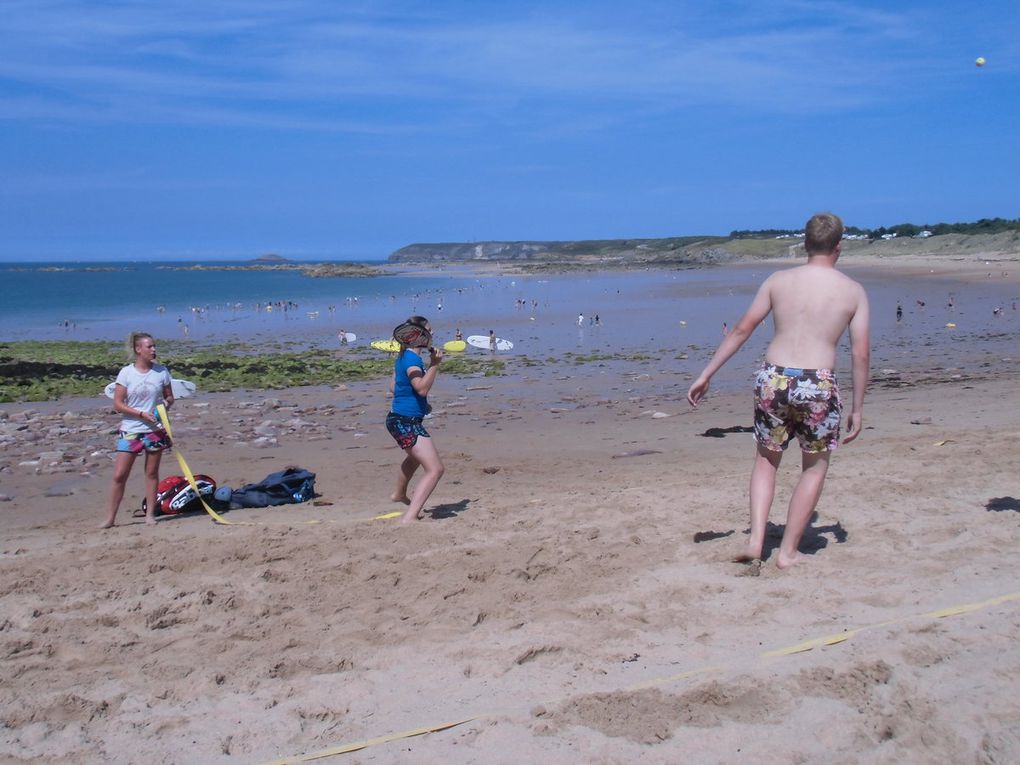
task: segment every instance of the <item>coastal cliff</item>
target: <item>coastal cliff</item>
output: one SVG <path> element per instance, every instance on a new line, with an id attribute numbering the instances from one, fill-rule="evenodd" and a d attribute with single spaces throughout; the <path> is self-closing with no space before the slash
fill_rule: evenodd
<path id="1" fill-rule="evenodd" d="M 419 243 L 406 246 L 391 254 L 388 261 L 399 264 L 422 264 L 495 262 L 535 266 L 631 266 L 639 264 L 687 264 L 692 265 L 724 262 L 736 257 L 719 246 L 728 240 L 723 237 L 675 237 L 655 239 L 553 241 L 494 241 L 463 243 Z"/>

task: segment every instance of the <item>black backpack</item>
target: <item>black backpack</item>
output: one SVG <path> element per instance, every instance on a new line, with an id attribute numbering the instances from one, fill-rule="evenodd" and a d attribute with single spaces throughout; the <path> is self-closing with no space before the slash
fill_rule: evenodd
<path id="1" fill-rule="evenodd" d="M 315 474 L 302 468 L 291 467 L 281 471 L 270 474 L 260 482 L 246 485 L 231 494 L 230 500 L 231 506 L 248 507 L 262 507 L 304 502 L 315 496 Z"/>

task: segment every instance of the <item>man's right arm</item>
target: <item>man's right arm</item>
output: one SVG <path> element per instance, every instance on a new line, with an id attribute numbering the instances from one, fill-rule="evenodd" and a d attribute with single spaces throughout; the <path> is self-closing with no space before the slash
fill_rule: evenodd
<path id="1" fill-rule="evenodd" d="M 689 389 L 687 397 L 690 404 L 696 406 L 708 391 L 711 378 L 726 361 L 738 351 L 772 309 L 771 276 L 762 284 L 748 309 L 730 333 L 726 336 L 705 368 Z"/>
<path id="2" fill-rule="evenodd" d="M 847 420 L 847 434 L 842 443 L 849 443 L 858 437 L 862 429 L 862 421 L 864 397 L 870 374 L 870 345 L 869 308 L 867 296 L 864 290 L 860 288 L 861 293 L 857 309 L 849 324 L 849 335 L 851 347 L 852 371 L 852 384 L 853 388 L 851 412 Z"/>

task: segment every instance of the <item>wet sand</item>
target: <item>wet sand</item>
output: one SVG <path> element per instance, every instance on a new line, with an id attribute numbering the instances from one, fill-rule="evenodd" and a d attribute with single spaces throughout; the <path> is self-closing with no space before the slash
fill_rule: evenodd
<path id="1" fill-rule="evenodd" d="M 758 578 L 728 560 L 745 540 L 751 396 L 740 387 L 749 379 L 757 354 L 751 347 L 730 362 L 732 389 L 726 384 L 693 413 L 682 397 L 710 349 L 676 348 L 675 356 L 578 364 L 565 360 L 511 370 L 502 378 L 439 378 L 429 425 L 448 468 L 423 522 L 409 528 L 376 517 L 396 508 L 386 501 L 400 455 L 380 424 L 386 411 L 385 381 L 283 391 L 214 394 L 182 401 L 172 412 L 179 449 L 194 468 L 236 487 L 292 463 L 318 473 L 319 503 L 235 511 L 227 519 L 253 525 L 216 526 L 202 515 L 161 520 L 153 529 L 128 516 L 143 486 L 137 465 L 115 530 L 96 531 L 111 473 L 109 433 L 117 421 L 100 398 L 0 407 L 0 759 L 72 761 L 261 763 L 398 733 L 398 737 L 344 756 L 348 762 L 743 762 L 749 755 L 790 762 L 1010 762 L 1020 759 L 1020 576 L 1008 555 L 1020 542 L 1020 358 L 1015 357 L 1017 320 L 966 328 L 970 296 L 957 323 L 966 340 L 946 340 L 939 315 L 897 342 L 893 325 L 880 330 L 863 436 L 834 455 L 824 496 L 802 546 L 803 560 L 789 572 L 773 566 L 786 506 L 797 473 L 796 453 L 789 454 L 780 474 L 767 559 Z M 972 295 L 980 307 L 982 276 L 938 276 L 957 296 Z M 466 721 L 419 738 L 405 736 L 423 727 Z M 1012 274 L 996 281 L 1004 290 L 1017 287 Z"/>

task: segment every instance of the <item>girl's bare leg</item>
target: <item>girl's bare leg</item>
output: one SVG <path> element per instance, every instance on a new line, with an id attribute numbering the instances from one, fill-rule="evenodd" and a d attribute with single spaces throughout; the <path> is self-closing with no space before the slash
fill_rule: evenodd
<path id="1" fill-rule="evenodd" d="M 414 473 L 418 468 L 420 463 L 409 452 L 401 464 L 397 480 L 396 489 L 391 497 L 392 501 L 410 505 L 411 501 L 407 494 L 408 485 Z"/>
<path id="2" fill-rule="evenodd" d="M 409 508 L 402 517 L 402 523 L 408 523 L 413 522 L 423 517 L 423 507 L 445 471 L 443 464 L 434 445 L 429 437 L 418 437 L 414 446 L 407 450 L 408 455 L 412 457 L 420 464 L 424 471 L 414 489 Z"/>

